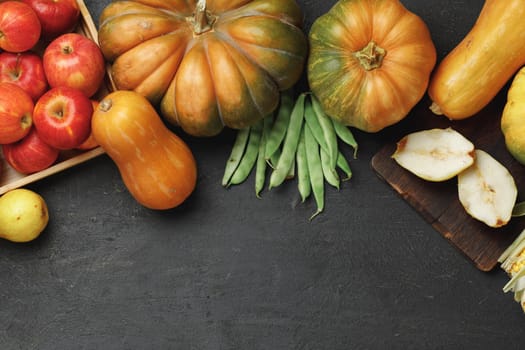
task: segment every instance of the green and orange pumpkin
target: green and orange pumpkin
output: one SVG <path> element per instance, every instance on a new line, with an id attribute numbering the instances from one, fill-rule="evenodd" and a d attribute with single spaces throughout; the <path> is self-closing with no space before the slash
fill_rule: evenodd
<path id="1" fill-rule="evenodd" d="M 221 132 L 225 126 L 235 129 L 240 129 L 249 126 L 275 110 L 279 102 L 280 92 L 291 87 L 298 81 L 303 71 L 307 53 L 307 39 L 302 30 L 303 13 L 295 0 L 118 0 L 112 2 L 102 11 L 99 21 L 98 40 L 106 59 L 111 65 L 111 77 L 117 89 L 138 92 L 159 108 L 164 119 L 194 136 L 212 136 Z"/>
<path id="2" fill-rule="evenodd" d="M 313 24 L 309 34 L 310 52 L 307 67 L 308 81 L 311 89 L 328 115 L 344 124 L 369 132 L 377 132 L 402 120 L 425 94 L 431 73 L 436 63 L 436 50 L 429 31 L 424 21 L 418 16 L 404 7 L 400 0 L 338 0 L 328 12 L 318 18 Z"/>

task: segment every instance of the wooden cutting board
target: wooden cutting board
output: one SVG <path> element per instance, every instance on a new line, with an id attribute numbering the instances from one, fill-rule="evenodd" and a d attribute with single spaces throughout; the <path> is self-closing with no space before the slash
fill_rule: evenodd
<path id="1" fill-rule="evenodd" d="M 491 228 L 469 216 L 459 201 L 457 193 L 457 178 L 438 183 L 428 182 L 417 177 L 399 166 L 391 157 L 395 150 L 398 138 L 383 147 L 371 160 L 372 167 L 381 179 L 387 183 L 445 238 L 475 264 L 477 268 L 483 271 L 490 271 L 498 264 L 497 259 L 525 227 L 525 217 L 515 217 L 506 226 L 497 229 Z M 500 127 L 500 120 L 506 96 L 502 94 L 476 116 L 460 121 L 450 121 L 444 117 L 434 115 L 428 108 L 430 101 L 424 100 L 414 108 L 408 122 L 410 126 L 405 133 L 426 129 L 452 127 L 471 140 L 477 148 L 486 151 L 508 168 L 515 180 L 519 190 L 518 201 L 523 200 L 525 192 L 525 167 L 513 159 L 506 149 Z"/>

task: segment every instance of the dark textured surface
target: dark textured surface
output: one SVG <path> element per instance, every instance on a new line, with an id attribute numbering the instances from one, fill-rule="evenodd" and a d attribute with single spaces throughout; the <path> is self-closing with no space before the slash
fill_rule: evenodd
<path id="1" fill-rule="evenodd" d="M 307 218 L 316 210 L 313 201 L 302 204 L 292 182 L 257 199 L 253 192 L 253 177 L 244 185 L 225 190 L 219 184 L 235 133 L 229 132 L 212 139 L 186 138 L 198 161 L 200 174 L 195 194 L 178 209 L 156 213 L 138 206 L 129 196 L 113 163 L 105 155 L 29 186 L 46 197 L 52 217 L 48 227 L 38 240 L 23 246 L 0 241 L 0 350 L 50 349 L 316 349 L 468 349 L 521 348 L 525 318 L 518 304 L 501 290 L 508 279 L 499 268 L 490 273 L 480 272 L 374 173 L 370 166 L 371 157 L 387 142 L 399 138 L 410 122 L 410 117 L 399 125 L 374 136 L 356 132 L 360 146 L 359 159 L 352 163 L 355 177 L 338 191 L 328 189 L 325 212 L 310 223 Z M 458 42 L 474 22 L 483 1 L 404 1 L 405 5 L 429 24 L 440 58 Z M 302 0 L 307 26 L 335 2 Z M 108 1 L 85 1 L 95 19 Z"/>

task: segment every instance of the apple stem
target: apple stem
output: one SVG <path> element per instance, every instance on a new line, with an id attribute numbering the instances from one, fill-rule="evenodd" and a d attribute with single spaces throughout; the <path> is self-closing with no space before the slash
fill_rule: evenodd
<path id="1" fill-rule="evenodd" d="M 32 126 L 32 117 L 29 115 L 23 115 L 20 121 L 23 128 L 25 129 Z"/>
<path id="2" fill-rule="evenodd" d="M 67 45 L 62 48 L 62 52 L 65 54 L 71 54 L 73 52 L 73 48 L 69 45 Z"/>

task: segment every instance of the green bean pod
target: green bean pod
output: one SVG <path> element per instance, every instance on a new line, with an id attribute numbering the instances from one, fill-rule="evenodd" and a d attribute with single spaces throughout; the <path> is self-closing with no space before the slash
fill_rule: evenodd
<path id="1" fill-rule="evenodd" d="M 340 139 L 345 143 L 353 148 L 354 152 L 353 156 L 356 158 L 358 149 L 358 144 L 353 134 L 349 128 L 338 121 L 334 119 L 332 119 L 332 123 L 337 136 Z"/>
<path id="2" fill-rule="evenodd" d="M 342 181 L 346 181 L 350 179 L 352 176 L 352 171 L 348 162 L 343 154 L 339 151 L 338 153 L 337 162 L 337 167 L 343 171 L 345 175 L 346 176 L 342 178 Z"/>
<path id="3" fill-rule="evenodd" d="M 297 184 L 300 195 L 303 203 L 310 196 L 311 192 L 311 186 L 310 177 L 308 169 L 305 140 L 304 130 L 302 130 L 296 154 L 297 176 Z M 304 128 L 306 124 L 304 124 L 303 127 Z"/>
<path id="4" fill-rule="evenodd" d="M 278 186 L 283 183 L 289 174 L 289 173 L 294 161 L 301 130 L 301 126 L 304 120 L 304 108 L 305 94 L 303 93 L 298 97 L 291 114 L 290 120 L 283 144 L 282 150 L 277 164 L 270 177 L 270 189 Z"/>
<path id="5" fill-rule="evenodd" d="M 230 180 L 238 166 L 244 154 L 247 145 L 250 132 L 250 128 L 249 127 L 238 130 L 231 153 L 228 159 L 225 167 L 224 174 L 222 180 L 222 186 L 228 186 Z"/>
<path id="6" fill-rule="evenodd" d="M 250 127 L 249 137 L 245 152 L 237 168 L 232 176 L 230 180 L 230 185 L 236 185 L 241 183 L 245 181 L 251 172 L 255 164 L 257 159 L 260 142 L 262 131 L 262 127 L 263 121 L 261 120 L 257 122 L 257 123 Z"/>
<path id="7" fill-rule="evenodd" d="M 336 168 L 332 168 L 331 165 L 331 160 L 330 156 L 324 149 L 320 148 L 320 156 L 322 168 L 325 180 L 331 185 L 339 190 L 340 186 L 340 179 L 336 171 Z"/>
<path id="8" fill-rule="evenodd" d="M 259 144 L 256 166 L 255 181 L 255 193 L 257 198 L 260 198 L 260 194 L 264 187 L 265 183 L 267 164 L 265 157 L 266 144 L 267 140 L 271 127 L 272 120 L 271 116 L 268 116 L 263 119 L 263 126 L 261 138 L 261 142 Z"/>
<path id="9" fill-rule="evenodd" d="M 322 128 L 318 119 L 313 109 L 311 98 L 305 101 L 305 105 L 304 116 L 306 122 L 309 126 L 312 133 L 317 142 L 320 146 L 322 148 L 329 152 L 325 137 L 324 137 Z"/>
<path id="10" fill-rule="evenodd" d="M 324 177 L 320 158 L 319 145 L 314 138 L 309 126 L 305 123 L 303 130 L 304 132 L 305 146 L 307 150 L 306 154 L 308 169 L 310 177 L 312 191 L 317 205 L 317 211 L 310 217 L 310 221 L 324 210 Z"/>
<path id="11" fill-rule="evenodd" d="M 281 150 L 279 149 L 278 149 L 273 152 L 273 154 L 269 157 L 271 158 L 266 158 L 266 154 L 265 156 L 267 164 L 273 169 L 277 168 L 276 167 L 281 154 Z"/>
<path id="12" fill-rule="evenodd" d="M 269 135 L 268 136 L 265 149 L 265 158 L 270 159 L 280 147 L 285 138 L 288 126 L 290 121 L 292 110 L 294 106 L 292 91 L 288 90 L 281 93 L 280 101 L 280 105 Z"/>
<path id="13" fill-rule="evenodd" d="M 316 97 L 312 93 L 311 97 L 313 109 L 319 121 L 327 146 L 328 151 L 330 158 L 330 167 L 335 169 L 337 161 L 338 146 L 338 142 L 336 133 L 332 122 L 330 117 L 326 115 Z"/>
<path id="14" fill-rule="evenodd" d="M 292 179 L 295 177 L 296 169 L 296 165 L 295 154 L 293 157 L 292 163 L 288 172 L 285 179 L 287 180 Z"/>

